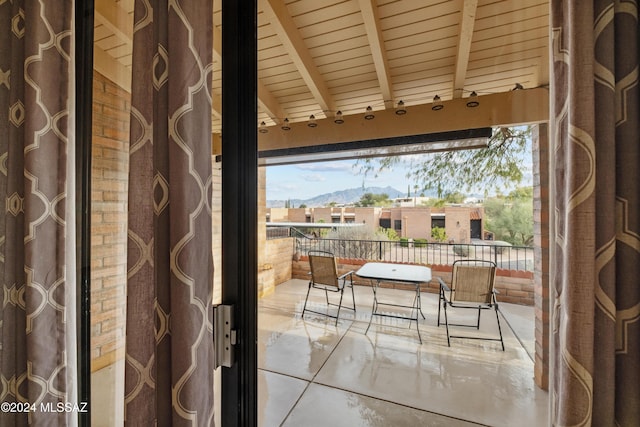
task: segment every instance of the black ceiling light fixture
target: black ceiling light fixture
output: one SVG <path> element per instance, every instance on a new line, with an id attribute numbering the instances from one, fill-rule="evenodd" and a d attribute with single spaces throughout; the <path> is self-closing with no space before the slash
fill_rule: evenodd
<path id="1" fill-rule="evenodd" d="M 336 113 L 334 120 L 334 123 L 339 124 L 343 124 L 344 122 L 344 120 L 342 116 L 342 113 L 339 109 Z"/>
<path id="2" fill-rule="evenodd" d="M 263 121 L 260 123 L 259 132 L 264 134 L 269 132 L 268 131 L 268 130 L 265 122 Z"/>
<path id="3" fill-rule="evenodd" d="M 288 118 L 285 118 L 281 127 L 282 130 L 288 131 L 292 128 L 289 126 L 289 122 Z"/>
<path id="4" fill-rule="evenodd" d="M 316 119 L 314 115 L 312 115 L 314 114 L 310 115 L 309 120 L 307 124 L 308 127 L 313 128 L 317 127 L 318 125 L 316 121 Z"/>
<path id="5" fill-rule="evenodd" d="M 468 99 L 469 99 L 467 103 L 466 102 L 467 107 L 474 108 L 480 105 L 479 104 L 477 93 L 474 91 L 472 91 Z"/>
<path id="6" fill-rule="evenodd" d="M 395 112 L 396 115 L 403 115 L 407 113 L 407 111 L 405 108 L 404 103 L 401 99 L 397 104 Z"/>
<path id="7" fill-rule="evenodd" d="M 433 99 L 431 110 L 435 111 L 443 110 L 444 106 L 439 95 L 436 94 Z"/>
<path id="8" fill-rule="evenodd" d="M 364 119 L 369 120 L 371 120 L 375 118 L 375 116 L 374 114 L 371 106 L 367 106 L 366 109 L 364 117 Z"/>

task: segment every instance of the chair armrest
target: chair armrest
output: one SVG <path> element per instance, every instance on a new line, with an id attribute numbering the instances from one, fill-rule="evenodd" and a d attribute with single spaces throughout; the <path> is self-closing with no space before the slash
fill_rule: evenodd
<path id="1" fill-rule="evenodd" d="M 441 277 L 437 277 L 438 280 L 440 284 L 441 288 L 444 288 L 444 290 L 448 291 L 452 291 L 451 290 L 448 286 L 442 279 Z"/>
<path id="2" fill-rule="evenodd" d="M 350 275 L 352 276 L 354 274 L 354 271 L 349 271 L 338 277 L 339 281 L 341 279 L 343 279 Z M 351 276 L 351 279 L 352 281 L 352 277 Z"/>

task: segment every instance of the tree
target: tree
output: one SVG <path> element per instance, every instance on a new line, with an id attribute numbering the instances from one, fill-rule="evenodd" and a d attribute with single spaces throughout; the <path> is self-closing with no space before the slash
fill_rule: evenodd
<path id="1" fill-rule="evenodd" d="M 533 218 L 532 189 L 530 188 L 519 188 L 513 191 L 507 196 L 503 196 L 490 198 L 485 201 L 486 228 L 494 233 L 497 240 L 502 240 L 518 246 L 531 246 L 533 242 Z"/>
<path id="2" fill-rule="evenodd" d="M 448 238 L 446 234 L 445 228 L 441 227 L 433 227 L 431 231 L 431 237 L 437 242 L 445 242 Z"/>
<path id="3" fill-rule="evenodd" d="M 391 204 L 388 194 L 380 194 L 366 193 L 361 196 L 359 201 L 354 204 L 359 207 L 382 206 L 387 206 Z"/>
<path id="4" fill-rule="evenodd" d="M 524 176 L 523 163 L 530 150 L 531 127 L 503 128 L 495 129 L 486 148 L 462 150 L 433 153 L 418 158 L 414 156 L 402 157 L 398 156 L 375 159 L 363 159 L 358 164 L 361 174 L 377 173 L 391 168 L 400 163 L 405 163 L 410 169 L 407 178 L 419 183 L 424 190 L 436 190 L 440 199 L 447 194 L 459 191 L 469 191 L 475 187 L 496 188 L 502 185 L 509 186 L 516 186 L 520 184 Z"/>
<path id="5" fill-rule="evenodd" d="M 423 206 L 432 207 L 443 207 L 447 204 L 459 204 L 464 202 L 465 195 L 459 192 L 453 192 L 451 193 L 445 194 L 443 198 L 432 198 L 422 203 Z"/>

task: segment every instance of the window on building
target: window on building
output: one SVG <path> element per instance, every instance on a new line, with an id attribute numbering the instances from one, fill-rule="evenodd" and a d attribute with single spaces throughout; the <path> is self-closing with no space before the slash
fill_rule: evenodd
<path id="1" fill-rule="evenodd" d="M 394 228 L 397 232 L 398 231 L 402 230 L 402 221 L 400 220 L 394 220 Z"/>
<path id="2" fill-rule="evenodd" d="M 445 228 L 445 218 L 443 217 L 432 217 L 431 220 L 431 227 L 432 229 L 437 227 L 441 228 Z"/>
<path id="3" fill-rule="evenodd" d="M 383 228 L 387 229 L 391 228 L 391 219 L 387 218 L 385 219 L 380 219 L 379 222 L 379 226 Z"/>

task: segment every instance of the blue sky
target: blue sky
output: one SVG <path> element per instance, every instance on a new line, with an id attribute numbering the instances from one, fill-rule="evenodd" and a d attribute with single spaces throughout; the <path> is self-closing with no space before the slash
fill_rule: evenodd
<path id="1" fill-rule="evenodd" d="M 371 172 L 366 177 L 359 173 L 358 160 L 342 160 L 279 166 L 266 166 L 266 200 L 308 199 L 319 195 L 347 189 L 362 187 L 385 187 L 390 186 L 401 192 L 406 192 L 409 187 L 413 190 L 415 182 L 407 177 L 408 168 L 403 162 L 399 162 L 394 168 L 378 174 Z M 531 171 L 531 160 L 523 160 L 523 167 L 525 171 L 525 177 L 521 185 L 531 185 L 532 180 Z M 485 193 L 483 188 L 474 189 L 471 193 L 480 194 Z"/>
<path id="2" fill-rule="evenodd" d="M 358 160 L 343 160 L 339 161 L 332 161 L 279 166 L 267 166 L 266 171 L 267 180 L 266 185 L 267 200 L 307 199 L 323 194 L 352 188 L 377 186 L 382 187 L 390 186 L 400 191 L 406 191 L 408 184 L 413 188 L 413 182 L 406 178 L 407 170 L 400 165 L 391 171 L 386 171 L 376 176 L 372 173 L 365 177 L 358 173 L 358 167 L 353 167 Z"/>
<path id="3" fill-rule="evenodd" d="M 414 154 L 405 156 L 390 169 L 379 173 L 370 172 L 365 176 L 360 173 L 360 167 L 357 159 L 277 166 L 266 166 L 266 200 L 310 199 L 316 196 L 337 191 L 361 187 L 392 187 L 401 192 L 406 192 L 409 188 L 413 189 L 416 182 L 407 176 L 409 169 L 408 163 L 419 163 L 427 160 L 431 154 Z M 529 140 L 522 161 L 521 169 L 524 173 L 524 178 L 521 186 L 532 185 L 532 172 L 531 141 Z M 472 189 L 471 194 L 484 194 L 484 186 Z M 489 195 L 497 190 L 507 193 L 511 188 L 493 188 Z M 377 164 L 374 158 L 372 163 Z"/>

